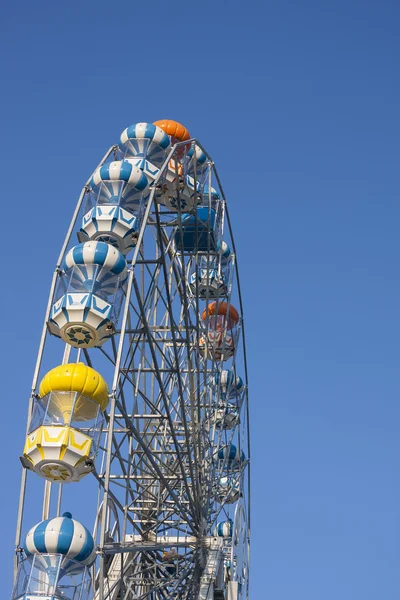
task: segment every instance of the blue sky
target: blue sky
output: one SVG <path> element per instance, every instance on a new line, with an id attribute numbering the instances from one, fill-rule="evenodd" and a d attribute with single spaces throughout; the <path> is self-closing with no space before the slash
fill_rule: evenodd
<path id="1" fill-rule="evenodd" d="M 180 121 L 207 147 L 218 167 L 228 199 L 237 246 L 245 307 L 252 410 L 252 566 L 251 599 L 295 600 L 378 600 L 397 600 L 399 587 L 400 494 L 399 477 L 399 287 L 398 266 L 400 96 L 398 31 L 400 4 L 386 0 L 380 2 L 299 0 L 266 2 L 123 2 L 113 5 L 102 0 L 79 2 L 24 1 L 3 5 L 0 29 L 1 81 L 1 146 L 3 222 L 2 235 L 4 280 L 2 293 L 3 471 L 1 562 L 4 586 L 10 588 L 14 532 L 27 401 L 51 275 L 79 190 L 106 150 L 130 123 L 170 118 Z"/>

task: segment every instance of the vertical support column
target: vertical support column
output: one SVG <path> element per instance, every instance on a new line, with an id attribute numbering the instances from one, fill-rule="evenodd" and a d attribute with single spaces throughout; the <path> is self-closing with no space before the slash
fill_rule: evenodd
<path id="1" fill-rule="evenodd" d="M 154 195 L 154 188 L 149 198 L 145 214 L 129 272 L 123 315 L 115 365 L 111 396 L 110 412 L 109 416 L 107 446 L 107 452 L 104 485 L 104 490 L 101 523 L 99 546 L 100 556 L 99 581 L 99 600 L 104 600 L 104 546 L 109 490 L 109 486 L 113 439 L 113 434 L 115 414 L 115 407 L 120 371 L 120 367 L 128 319 L 130 300 L 133 282 L 134 269 L 142 242 Z"/>
<path id="2" fill-rule="evenodd" d="M 206 565 L 203 572 L 200 583 L 199 600 L 214 600 L 214 589 L 222 558 L 221 543 L 217 538 L 210 538 L 207 540 L 207 545 L 209 546 Z"/>

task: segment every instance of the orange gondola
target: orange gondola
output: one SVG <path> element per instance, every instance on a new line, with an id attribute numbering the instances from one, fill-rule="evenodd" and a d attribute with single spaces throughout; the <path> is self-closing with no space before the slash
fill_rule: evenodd
<path id="1" fill-rule="evenodd" d="M 213 302 L 207 306 L 204 310 L 202 314 L 202 320 L 206 320 L 207 314 L 210 316 L 217 315 L 228 315 L 228 306 L 229 308 L 229 315 L 233 322 L 237 324 L 239 320 L 239 313 L 233 305 L 230 305 L 226 302 Z"/>
<path id="2" fill-rule="evenodd" d="M 188 130 L 181 124 L 173 120 L 162 120 L 154 122 L 154 125 L 158 126 L 174 140 L 174 143 L 189 140 L 191 136 Z"/>
<path id="3" fill-rule="evenodd" d="M 189 131 L 181 124 L 177 121 L 164 119 L 154 122 L 154 124 L 162 129 L 165 133 L 171 137 L 171 145 L 188 140 L 191 138 Z M 183 145 L 177 149 L 175 154 L 177 158 L 182 158 L 185 152 L 185 150 L 189 150 L 190 145 Z"/>
<path id="4" fill-rule="evenodd" d="M 237 337 L 237 325 L 239 321 L 239 314 L 235 307 L 225 302 L 213 302 L 206 307 L 202 314 L 202 321 L 206 322 L 208 319 L 208 327 L 207 338 L 202 336 L 199 340 L 199 350 L 202 355 L 209 358 L 214 358 L 219 361 L 224 361 L 232 357 L 235 352 Z"/>

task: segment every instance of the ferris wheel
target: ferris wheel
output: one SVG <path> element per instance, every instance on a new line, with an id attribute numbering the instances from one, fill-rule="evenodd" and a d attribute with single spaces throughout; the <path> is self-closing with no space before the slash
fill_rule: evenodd
<path id="1" fill-rule="evenodd" d="M 117 144 L 110 148 L 82 190 L 54 272 L 32 385 L 25 445 L 20 458 L 23 466 L 16 536 L 15 583 L 11 600 L 173 600 L 247 600 L 249 595 L 249 498 L 250 456 L 246 355 L 242 305 L 235 248 L 226 201 L 214 163 L 199 141 L 176 121 L 134 124 L 123 131 Z M 86 505 L 85 524 L 72 516 Z M 37 520 L 28 522 L 36 510 Z"/>

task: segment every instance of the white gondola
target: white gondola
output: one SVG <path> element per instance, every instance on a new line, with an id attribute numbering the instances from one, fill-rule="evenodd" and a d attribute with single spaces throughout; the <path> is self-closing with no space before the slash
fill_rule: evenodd
<path id="1" fill-rule="evenodd" d="M 228 245 L 224 242 L 217 244 L 217 252 L 212 254 L 201 254 L 198 261 L 193 260 L 193 271 L 190 276 L 189 285 L 192 294 L 202 299 L 216 299 L 227 295 L 228 289 L 230 262 L 231 253 Z"/>
<path id="2" fill-rule="evenodd" d="M 219 273 L 218 268 L 210 268 L 208 264 L 212 261 L 204 261 L 207 266 L 204 269 L 202 266 L 193 273 L 190 278 L 190 289 L 193 295 L 195 295 L 201 299 L 215 299 L 226 295 L 226 279 L 223 274 Z"/>
<path id="3" fill-rule="evenodd" d="M 216 498 L 220 504 L 232 504 L 236 502 L 241 496 L 241 488 L 240 484 L 235 477 L 224 476 L 220 478 L 217 488 Z"/>
<path id="4" fill-rule="evenodd" d="M 215 214 L 216 206 L 219 197 L 214 188 L 211 188 L 209 192 L 206 180 L 202 182 L 187 174 L 183 176 L 181 165 L 177 166 L 175 161 L 171 160 L 169 167 L 159 180 L 157 196 L 158 202 L 166 206 L 167 209 L 173 212 L 183 212 L 192 211 L 197 205 L 199 211 L 203 208 L 207 208 L 208 204 L 208 196 L 212 197 L 212 209 Z"/>
<path id="5" fill-rule="evenodd" d="M 236 427 L 240 421 L 240 411 L 235 405 L 231 404 L 227 404 L 226 406 L 217 409 L 211 412 L 211 425 L 215 423 L 215 427 L 218 429 L 230 430 Z"/>
<path id="6" fill-rule="evenodd" d="M 171 160 L 167 169 L 162 175 L 158 183 L 156 197 L 158 202 L 163 205 L 171 212 L 184 212 L 191 211 L 197 205 L 201 203 L 201 198 L 199 194 L 195 192 L 194 186 L 190 184 L 190 180 L 189 176 L 183 176 L 182 171 L 182 166 L 177 161 Z"/>

